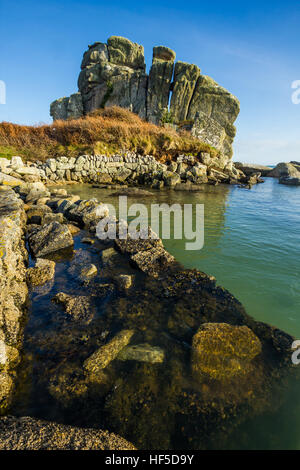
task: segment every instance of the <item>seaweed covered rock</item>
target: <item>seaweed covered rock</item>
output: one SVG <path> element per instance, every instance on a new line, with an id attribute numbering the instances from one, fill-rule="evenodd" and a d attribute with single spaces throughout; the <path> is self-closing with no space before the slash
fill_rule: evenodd
<path id="1" fill-rule="evenodd" d="M 135 447 L 129 442 L 115 434 L 105 431 L 97 429 L 85 429 L 44 421 L 29 417 L 16 417 L 8 416 L 0 419 L 0 450 L 135 450 Z"/>
<path id="2" fill-rule="evenodd" d="M 246 375 L 251 371 L 253 366 L 251 360 L 261 353 L 261 343 L 257 336 L 246 326 L 233 326 L 226 323 L 205 323 L 199 328 L 198 332 L 194 335 L 192 343 L 192 368 L 196 377 L 207 377 L 221 381 L 226 381 L 235 376 L 242 375 Z"/>
<path id="3" fill-rule="evenodd" d="M 27 269 L 27 282 L 32 286 L 37 286 L 42 285 L 53 278 L 55 273 L 55 262 L 53 261 L 41 258 L 38 258 L 34 267 Z"/>
<path id="4" fill-rule="evenodd" d="M 52 300 L 56 303 L 63 305 L 65 311 L 73 320 L 86 323 L 90 323 L 93 319 L 95 315 L 95 307 L 92 298 L 88 296 L 73 296 L 60 292 L 55 296 Z"/>
<path id="5" fill-rule="evenodd" d="M 84 369 L 91 374 L 95 374 L 108 366 L 110 362 L 114 360 L 118 355 L 121 350 L 129 343 L 134 333 L 134 330 L 128 330 L 122 330 L 111 339 L 108 343 L 101 347 L 97 350 L 89 357 L 85 361 L 83 365 Z"/>

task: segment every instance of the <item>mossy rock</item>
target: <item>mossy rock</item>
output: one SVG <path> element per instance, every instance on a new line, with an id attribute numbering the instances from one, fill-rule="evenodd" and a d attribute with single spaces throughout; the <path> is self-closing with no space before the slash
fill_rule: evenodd
<path id="1" fill-rule="evenodd" d="M 192 345 L 192 368 L 195 375 L 200 378 L 207 377 L 220 381 L 225 382 L 239 375 L 243 376 L 248 374 L 251 370 L 251 362 L 255 357 L 261 353 L 261 342 L 253 332 L 246 326 L 234 326 L 224 323 L 206 323 L 201 326 L 193 338 Z"/>

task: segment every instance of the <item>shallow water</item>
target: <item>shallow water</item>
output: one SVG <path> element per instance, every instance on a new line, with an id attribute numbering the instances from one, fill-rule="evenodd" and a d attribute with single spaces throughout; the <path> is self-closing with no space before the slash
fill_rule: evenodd
<path id="1" fill-rule="evenodd" d="M 267 179 L 264 184 L 258 185 L 249 190 L 226 186 L 211 187 L 207 186 L 200 192 L 153 191 L 153 197 L 128 197 L 128 205 L 138 202 L 143 203 L 149 208 L 151 203 L 204 204 L 205 216 L 205 241 L 203 249 L 196 251 L 185 251 L 185 240 L 163 240 L 166 248 L 186 267 L 196 268 L 217 277 L 217 283 L 225 287 L 241 301 L 248 313 L 255 318 L 277 326 L 300 339 L 300 310 L 299 251 L 297 246 L 300 230 L 300 189 L 280 185 L 274 179 Z M 73 415 L 57 409 L 57 405 L 38 382 L 36 371 L 45 363 L 49 368 L 62 360 L 70 361 L 75 370 L 82 360 L 80 350 L 84 350 L 83 357 L 99 345 L 99 337 L 105 333 L 101 322 L 102 308 L 98 309 L 98 316 L 92 336 L 89 331 L 74 329 L 74 339 L 72 339 L 72 329 L 68 332 L 68 324 L 57 315 L 57 310 L 49 300 L 59 291 L 76 294 L 81 287 L 71 269 L 75 259 L 67 255 L 57 264 L 55 282 L 48 286 L 48 292 L 43 288 L 33 293 L 33 310 L 27 327 L 25 349 L 28 368 L 24 375 L 23 391 L 14 406 L 15 414 L 26 414 L 59 420 L 65 419 L 69 423 L 89 425 L 82 416 L 84 409 L 72 410 Z M 300 402 L 300 384 L 294 384 L 280 410 L 249 420 L 238 428 L 228 439 L 223 438 L 221 442 L 210 444 L 214 448 L 292 448 L 300 449 Z M 85 198 L 97 197 L 102 202 L 118 205 L 118 196 L 112 195 L 117 191 L 112 189 L 99 189 L 84 185 L 66 187 L 71 192 Z M 99 259 L 97 247 L 93 246 L 85 250 L 87 258 L 84 262 L 96 263 L 100 273 L 98 282 L 105 283 L 105 268 Z M 51 340 L 45 348 L 47 329 L 50 339 L 54 331 L 56 335 L 61 334 L 61 342 L 67 345 L 58 347 L 60 358 L 51 358 Z M 83 248 L 82 233 L 75 237 L 75 249 Z M 120 257 L 113 269 L 125 271 Z M 115 369 L 110 374 L 122 377 L 126 371 Z M 93 426 L 102 426 L 102 414 L 98 421 L 93 415 Z M 171 349 L 167 339 L 161 339 L 160 346 Z M 98 389 L 96 396 L 101 396 L 106 392 Z M 84 346 L 87 335 L 89 347 Z M 146 381 L 147 375 L 146 368 L 143 373 Z M 149 387 L 154 386 L 149 378 Z M 118 423 L 113 430 L 118 431 Z M 174 347 L 174 358 L 177 354 Z M 44 333 L 39 337 L 39 331 Z"/>
<path id="2" fill-rule="evenodd" d="M 255 318 L 279 327 L 300 339 L 300 255 L 299 251 L 300 231 L 300 188 L 280 185 L 276 179 L 266 178 L 264 184 L 256 185 L 250 190 L 224 185 L 216 187 L 204 187 L 203 192 L 192 193 L 187 191 L 153 191 L 153 197 L 128 197 L 128 206 L 136 202 L 144 204 L 148 207 L 153 203 L 204 204 L 205 218 L 205 240 L 203 248 L 198 251 L 185 251 L 186 239 L 163 239 L 166 249 L 176 257 L 185 267 L 196 268 L 216 277 L 218 283 L 226 288 L 242 302 L 249 314 Z M 96 189 L 82 184 L 66 188 L 84 198 L 97 197 L 100 201 L 113 204 L 118 208 L 118 197 L 113 195 L 118 190 Z"/>

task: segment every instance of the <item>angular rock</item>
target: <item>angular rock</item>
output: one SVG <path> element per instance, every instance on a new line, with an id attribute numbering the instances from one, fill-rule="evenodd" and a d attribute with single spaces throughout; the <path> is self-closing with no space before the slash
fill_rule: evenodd
<path id="1" fill-rule="evenodd" d="M 43 285 L 54 277 L 55 271 L 55 262 L 53 261 L 41 258 L 38 258 L 34 267 L 27 270 L 27 279 L 28 283 L 32 286 L 36 286 Z"/>
<path id="2" fill-rule="evenodd" d="M 174 76 L 174 82 L 172 96 L 171 95 L 170 112 L 174 118 L 175 122 L 185 121 L 187 118 L 189 107 L 190 102 L 192 98 L 196 83 L 200 75 L 200 69 L 196 65 L 190 64 L 183 62 L 179 61 L 175 63 Z"/>
<path id="3" fill-rule="evenodd" d="M 67 226 L 61 224 L 57 222 L 52 222 L 51 224 L 45 225 L 39 230 L 30 234 L 29 237 L 29 242 L 30 248 L 36 258 L 43 257 L 63 249 L 67 248 L 72 247 L 74 243 L 73 238 Z"/>
<path id="4" fill-rule="evenodd" d="M 88 324 L 94 319 L 95 313 L 95 307 L 93 301 L 91 297 L 85 296 L 73 296 L 60 292 L 52 300 L 55 302 L 63 305 L 65 311 L 73 320 L 87 324 Z"/>
<path id="5" fill-rule="evenodd" d="M 96 266 L 93 264 L 91 264 L 83 268 L 82 269 L 80 273 L 80 277 L 84 279 L 89 279 L 95 276 L 96 276 L 98 271 Z"/>
<path id="6" fill-rule="evenodd" d="M 97 199 L 92 199 L 86 200 L 79 201 L 69 208 L 69 209 L 65 215 L 69 220 L 77 223 L 81 226 L 89 225 L 92 222 L 98 221 L 107 216 L 108 216 L 108 207 L 101 203 L 99 203 Z"/>
<path id="7" fill-rule="evenodd" d="M 152 64 L 149 75 L 148 91 L 147 96 L 147 120 L 155 124 L 159 124 L 164 110 L 168 108 L 170 89 L 173 74 L 175 54 L 171 49 L 161 46 L 153 47 L 153 57 Z"/>
<path id="8" fill-rule="evenodd" d="M 211 118 L 202 112 L 198 112 L 197 118 L 195 120 L 191 132 L 193 136 L 219 150 L 224 151 L 224 142 L 226 137 L 226 133 L 224 128 L 215 120 Z"/>
<path id="9" fill-rule="evenodd" d="M 131 259 L 138 268 L 142 271 L 146 273 L 151 276 L 156 277 L 162 272 L 170 268 L 171 264 L 175 262 L 175 258 L 162 247 L 158 246 L 145 251 L 141 251 L 131 256 Z"/>
<path id="10" fill-rule="evenodd" d="M 83 366 L 86 371 L 91 374 L 95 374 L 105 368 L 117 357 L 119 353 L 130 341 L 134 333 L 134 330 L 122 330 L 112 338 L 108 343 L 101 347 L 97 350 L 89 357 L 85 360 Z"/>
<path id="11" fill-rule="evenodd" d="M 64 97 L 56 100 L 51 103 L 50 108 L 50 114 L 53 120 L 53 121 L 58 120 L 66 120 L 68 116 L 68 105 L 69 99 L 68 97 Z"/>
<path id="12" fill-rule="evenodd" d="M 1 172 L 0 173 L 0 185 L 4 185 L 12 187 L 18 186 L 22 185 L 23 181 L 22 180 L 6 174 Z"/>
<path id="13" fill-rule="evenodd" d="M 70 95 L 70 96 L 68 100 L 67 107 L 67 118 L 70 119 L 76 119 L 82 116 L 83 114 L 83 105 L 82 96 L 80 92 Z"/>
<path id="14" fill-rule="evenodd" d="M 250 176 L 255 173 L 256 173 L 260 172 L 262 176 L 270 176 L 271 172 L 274 171 L 270 167 L 262 165 L 254 164 L 242 163 L 238 162 L 234 162 L 234 164 L 235 168 L 242 171 L 245 175 Z"/>
<path id="15" fill-rule="evenodd" d="M 144 47 L 136 43 L 132 42 L 126 38 L 117 36 L 111 36 L 107 41 L 108 52 L 109 56 L 109 61 L 116 65 L 126 66 L 135 69 L 140 69 L 145 71 Z"/>
<path id="16" fill-rule="evenodd" d="M 129 235 L 124 239 L 117 238 L 115 241 L 115 244 L 117 248 L 121 253 L 133 255 L 139 252 L 149 250 L 153 248 L 163 247 L 162 241 L 159 238 L 152 230 L 150 227 L 149 227 L 145 234 L 142 230 L 140 233 L 140 238 L 136 239 L 132 239 Z"/>
<path id="17" fill-rule="evenodd" d="M 123 290 L 123 289 L 125 290 L 129 289 L 132 285 L 132 277 L 131 275 L 121 274 L 115 278 L 115 280 L 119 288 Z"/>
<path id="18" fill-rule="evenodd" d="M 143 344 L 131 345 L 126 346 L 118 355 L 117 358 L 122 361 L 132 360 L 141 362 L 154 363 L 160 363 L 164 362 L 164 358 L 165 356 L 164 352 L 160 347 L 156 346 L 152 346 L 146 343 Z"/>

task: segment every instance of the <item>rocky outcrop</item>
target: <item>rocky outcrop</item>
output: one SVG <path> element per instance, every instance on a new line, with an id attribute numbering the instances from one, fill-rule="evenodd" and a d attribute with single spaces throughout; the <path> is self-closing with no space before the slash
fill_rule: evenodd
<path id="1" fill-rule="evenodd" d="M 166 46 L 157 46 L 153 48 L 153 57 L 149 75 L 145 73 L 144 47 L 125 38 L 113 36 L 107 40 L 107 44 L 99 42 L 93 43 L 84 54 L 81 66 L 81 70 L 78 80 L 79 93 L 56 100 L 50 105 L 50 113 L 54 120 L 74 118 L 100 108 L 116 105 L 129 109 L 143 118 L 154 124 L 173 123 L 174 127 L 184 125 L 187 130 L 192 129 L 195 136 L 215 147 L 223 153 L 229 162 L 232 156 L 232 145 L 236 130 L 233 124 L 239 114 L 239 100 L 209 77 L 201 74 L 200 69 L 195 65 L 180 61 L 175 63 L 176 53 Z M 212 128 L 218 133 L 212 140 Z"/>
<path id="2" fill-rule="evenodd" d="M 175 122 L 185 121 L 188 116 L 189 108 L 197 82 L 200 76 L 200 69 L 196 65 L 190 64 L 183 62 L 179 61 L 175 64 L 174 75 L 174 82 L 172 94 L 171 99 L 170 109 Z"/>
<path id="3" fill-rule="evenodd" d="M 262 177 L 272 176 L 272 172 L 273 172 L 272 168 L 267 166 L 256 164 L 243 163 L 239 162 L 234 162 L 234 167 L 242 171 L 246 176 L 251 176 L 254 174 L 260 173 Z"/>
<path id="4" fill-rule="evenodd" d="M 51 222 L 53 223 L 43 225 L 39 230 L 35 230 L 29 234 L 29 242 L 30 248 L 34 256 L 38 258 L 43 257 L 56 252 L 64 249 L 73 247 L 74 242 L 71 234 L 67 226 L 56 222 Z"/>
<path id="5" fill-rule="evenodd" d="M 136 448 L 130 443 L 117 435 L 104 430 L 74 427 L 36 419 L 29 417 L 18 417 L 8 416 L 0 419 L 0 450 L 132 450 Z"/>
<path id="6" fill-rule="evenodd" d="M 146 102 L 147 76 L 145 72 L 144 50 L 142 46 L 132 42 L 125 38 L 113 36 L 108 39 L 107 44 L 97 43 L 91 45 L 84 55 L 78 80 L 78 87 L 82 97 L 83 112 L 87 113 L 95 109 L 108 106 L 117 105 L 131 110 L 143 118 L 146 118 Z"/>
<path id="7" fill-rule="evenodd" d="M 211 139 L 211 132 L 208 127 L 213 126 L 218 129 L 220 127 L 224 129 L 225 137 L 219 129 L 220 138 L 216 140 L 218 141 L 217 147 L 230 162 L 233 154 L 232 145 L 236 132 L 235 126 L 233 125 L 240 111 L 240 105 L 238 99 L 225 89 L 219 85 L 211 78 L 202 74 L 198 80 L 194 90 L 193 96 L 190 103 L 187 118 L 193 120 L 199 116 L 200 121 L 195 120 L 194 127 L 201 129 L 201 115 L 203 120 L 203 114 L 209 118 L 204 127 L 207 130 L 202 132 L 201 136 L 201 140 L 208 143 Z"/>
<path id="8" fill-rule="evenodd" d="M 0 413 L 9 406 L 12 396 L 16 374 L 15 371 L 20 359 L 19 352 L 22 342 L 24 316 L 26 312 L 26 302 L 28 290 L 26 283 L 26 269 L 27 255 L 23 238 L 23 234 L 26 218 L 22 202 L 12 190 L 8 189 L 0 192 Z"/>
<path id="9" fill-rule="evenodd" d="M 166 47 L 160 46 L 153 48 L 153 58 L 149 76 L 147 99 L 147 119 L 154 124 L 159 124 L 164 110 L 169 108 L 168 107 L 170 92 L 170 87 L 172 79 L 174 66 L 174 62 L 176 55 L 174 51 Z"/>
<path id="10" fill-rule="evenodd" d="M 270 172 L 268 176 L 272 177 L 279 178 L 279 183 L 282 184 L 295 186 L 299 186 L 300 184 L 300 164 L 297 162 L 291 162 L 289 163 L 280 163 Z"/>

